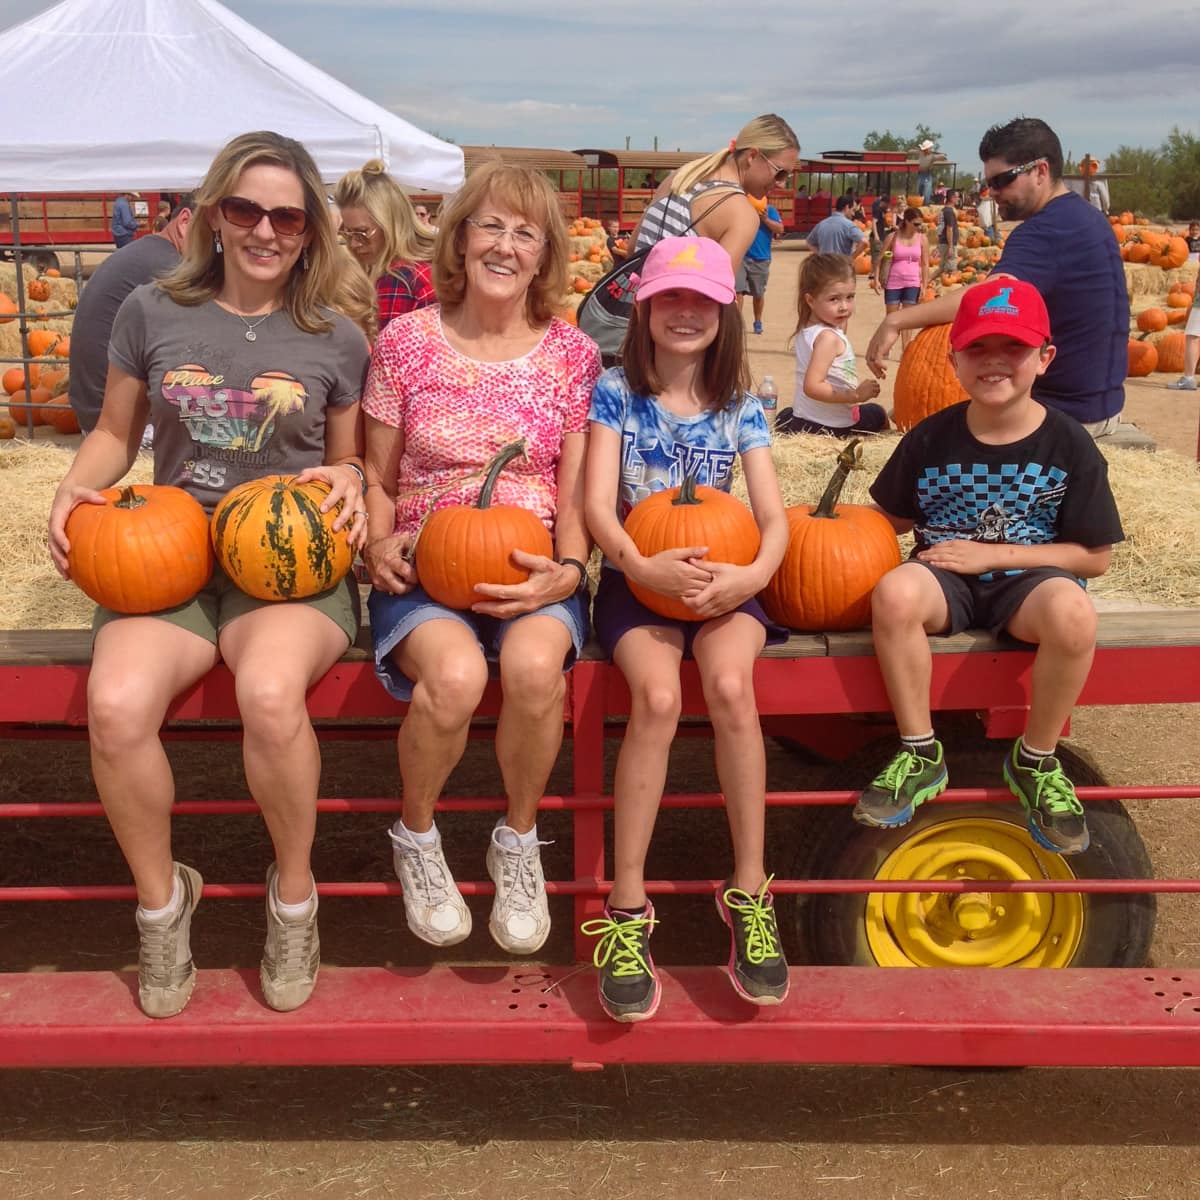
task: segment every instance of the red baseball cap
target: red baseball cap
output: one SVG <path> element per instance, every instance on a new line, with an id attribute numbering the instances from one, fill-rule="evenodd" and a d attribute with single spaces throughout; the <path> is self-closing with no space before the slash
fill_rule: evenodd
<path id="1" fill-rule="evenodd" d="M 990 334 L 1002 334 L 1031 346 L 1039 346 L 1051 339 L 1050 323 L 1045 304 L 1038 290 L 1027 282 L 1010 277 L 998 277 L 972 287 L 965 292 L 951 327 L 950 342 L 953 349 L 959 350 Z"/>

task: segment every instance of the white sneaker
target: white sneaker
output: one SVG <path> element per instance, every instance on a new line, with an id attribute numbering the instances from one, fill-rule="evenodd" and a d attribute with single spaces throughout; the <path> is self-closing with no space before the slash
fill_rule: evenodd
<path id="1" fill-rule="evenodd" d="M 439 946 L 455 945 L 469 937 L 472 926 L 471 915 L 456 885 L 443 853 L 440 835 L 432 846 L 423 846 L 406 830 L 399 832 L 392 828 L 388 831 L 393 847 L 394 872 L 403 885 L 403 896 L 408 927 L 414 934 L 427 943 Z"/>
<path id="2" fill-rule="evenodd" d="M 153 1018 L 168 1018 L 181 1012 L 188 1002 L 194 987 L 196 973 L 190 949 L 190 924 L 192 915 L 200 900 L 203 883 L 200 873 L 185 864 L 175 863 L 174 868 L 182 893 L 180 910 L 166 921 L 144 920 L 139 909 L 135 917 L 140 939 L 138 968 L 139 1002 L 144 1013 Z"/>
<path id="3" fill-rule="evenodd" d="M 1177 380 L 1165 386 L 1170 390 L 1180 390 L 1193 391 L 1197 390 L 1198 385 L 1195 376 L 1181 375 Z"/>
<path id="4" fill-rule="evenodd" d="M 489 930 L 494 940 L 502 949 L 514 954 L 532 954 L 543 946 L 551 929 L 544 878 L 540 859 L 540 845 L 549 843 L 535 842 L 529 846 L 511 848 L 502 844 L 497 837 L 502 829 L 515 836 L 519 836 L 507 826 L 497 826 L 493 830 L 487 856 L 487 870 L 495 885 L 496 891 L 489 921 Z"/>
<path id="5" fill-rule="evenodd" d="M 320 962 L 320 946 L 317 922 L 318 902 L 314 892 L 312 911 L 308 918 L 297 921 L 286 920 L 278 911 L 277 866 L 272 862 L 266 877 L 266 901 L 267 935 L 260 967 L 260 980 L 265 998 L 270 1007 L 278 1011 L 291 1011 L 306 1003 L 315 986 Z"/>

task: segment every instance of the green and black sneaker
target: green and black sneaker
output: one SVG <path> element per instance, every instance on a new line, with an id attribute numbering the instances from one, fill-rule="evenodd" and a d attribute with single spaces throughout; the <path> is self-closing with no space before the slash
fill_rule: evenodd
<path id="1" fill-rule="evenodd" d="M 948 780 L 942 745 L 935 740 L 936 758 L 927 758 L 906 747 L 902 747 L 884 769 L 860 795 L 853 811 L 853 818 L 861 824 L 872 827 L 890 827 L 904 825 L 910 821 L 916 808 L 946 789 Z"/>
<path id="2" fill-rule="evenodd" d="M 756 895 L 726 884 L 717 889 L 716 901 L 719 914 L 731 933 L 731 949 L 727 970 L 735 991 L 745 1000 L 758 1005 L 781 1004 L 788 994 L 790 977 L 781 942 L 770 891 L 771 877 L 766 880 Z"/>
<path id="3" fill-rule="evenodd" d="M 1058 759 L 1053 756 L 1042 757 L 1035 766 L 1023 764 L 1019 756 L 1022 743 L 1018 738 L 1004 762 L 1003 775 L 1010 790 L 1026 810 L 1028 829 L 1035 842 L 1047 850 L 1066 855 L 1077 854 L 1086 851 L 1090 843 L 1083 807 L 1076 794 L 1073 784 L 1064 772 Z"/>
<path id="4" fill-rule="evenodd" d="M 585 935 L 600 937 L 592 960 L 600 972 L 599 995 L 602 1008 L 615 1022 L 630 1023 L 649 1019 L 657 1010 L 661 997 L 661 984 L 655 971 L 648 944 L 653 927 L 657 924 L 652 903 L 647 899 L 644 913 L 639 914 L 613 909 L 606 904 L 603 918 L 584 922 L 580 928 Z"/>

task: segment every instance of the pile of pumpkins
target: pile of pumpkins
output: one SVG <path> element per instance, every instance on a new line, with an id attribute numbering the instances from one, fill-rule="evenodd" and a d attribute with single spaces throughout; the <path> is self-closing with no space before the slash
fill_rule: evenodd
<path id="1" fill-rule="evenodd" d="M 1166 298 L 1165 307 L 1154 306 L 1141 310 L 1134 319 L 1137 335 L 1131 335 L 1128 345 L 1128 376 L 1142 377 L 1157 371 L 1168 373 L 1183 373 L 1186 334 L 1168 327 L 1185 324 L 1193 304 L 1197 282 L 1178 281 L 1170 285 Z"/>
<path id="2" fill-rule="evenodd" d="M 613 261 L 607 247 L 607 237 L 600 220 L 580 217 L 570 222 L 567 229 L 570 246 L 568 258 L 568 292 L 563 298 L 559 315 L 573 323 L 580 303 L 596 282 L 612 269 Z"/>
<path id="3" fill-rule="evenodd" d="M 67 361 L 70 350 L 70 338 L 52 330 L 34 329 L 27 333 L 27 345 L 32 360 L 28 365 L 28 378 L 25 364 L 10 365 L 0 378 L 4 390 L 7 415 L 0 415 L 0 441 L 13 438 L 18 427 L 47 425 L 64 434 L 80 433 L 77 417 L 67 401 L 69 379 Z"/>

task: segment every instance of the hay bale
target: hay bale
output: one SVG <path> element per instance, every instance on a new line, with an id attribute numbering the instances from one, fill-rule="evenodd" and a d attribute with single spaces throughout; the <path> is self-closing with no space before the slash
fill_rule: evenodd
<path id="1" fill-rule="evenodd" d="M 1181 607 L 1200 607 L 1200 468 L 1188 458 L 1163 449 L 1154 454 L 1114 449 L 1107 454 L 1110 481 L 1127 539 L 1115 547 L 1111 567 L 1105 575 L 1088 583 L 1090 593 L 1110 598 Z M 798 434 L 776 436 L 773 453 L 785 504 L 815 504 L 829 480 L 841 442 L 828 436 Z M 843 503 L 870 503 L 868 487 L 897 444 L 900 436 L 891 433 L 863 437 L 863 469 L 852 473 L 843 492 Z M 740 473 L 734 491 L 743 500 L 748 499 Z M 900 539 L 904 554 L 911 550 L 911 538 Z"/>
<path id="2" fill-rule="evenodd" d="M 4 584 L 0 589 L 0 629 L 25 629 L 89 628 L 95 605 L 75 585 L 58 577 L 45 546 L 47 517 L 53 497 L 74 456 L 73 449 L 49 442 L 17 440 L 0 444 L 0 491 L 9 498 L 10 518 L 0 532 L 0 552 Z M 152 482 L 152 458 L 141 454 L 127 477 L 128 482 Z"/>
<path id="3" fill-rule="evenodd" d="M 0 262 L 0 291 L 16 302 L 26 297 L 24 285 L 18 290 L 16 279 L 16 269 L 15 264 L 7 262 Z M 22 277 L 26 284 L 31 279 L 36 278 L 37 273 L 30 265 L 22 263 Z"/>
<path id="4" fill-rule="evenodd" d="M 1109 453 L 1109 475 L 1128 540 L 1116 546 L 1110 571 L 1088 585 L 1093 596 L 1178 607 L 1200 607 L 1200 470 L 1189 458 L 1163 450 L 1154 453 L 1114 450 Z M 87 628 L 94 606 L 75 586 L 57 577 L 45 548 L 46 519 L 53 496 L 73 457 L 73 450 L 53 443 L 18 441 L 0 443 L 0 487 L 9 498 L 10 518 L 0 530 L 0 629 Z M 786 504 L 815 503 L 828 481 L 840 443 L 828 436 L 779 435 L 772 450 Z M 864 437 L 864 469 L 852 473 L 842 496 L 846 503 L 869 503 L 868 487 L 899 441 L 897 434 Z M 152 458 L 141 454 L 126 481 L 151 482 Z M 740 474 L 733 490 L 743 501 L 748 497 Z M 911 547 L 911 537 L 900 541 L 905 554 Z"/>

